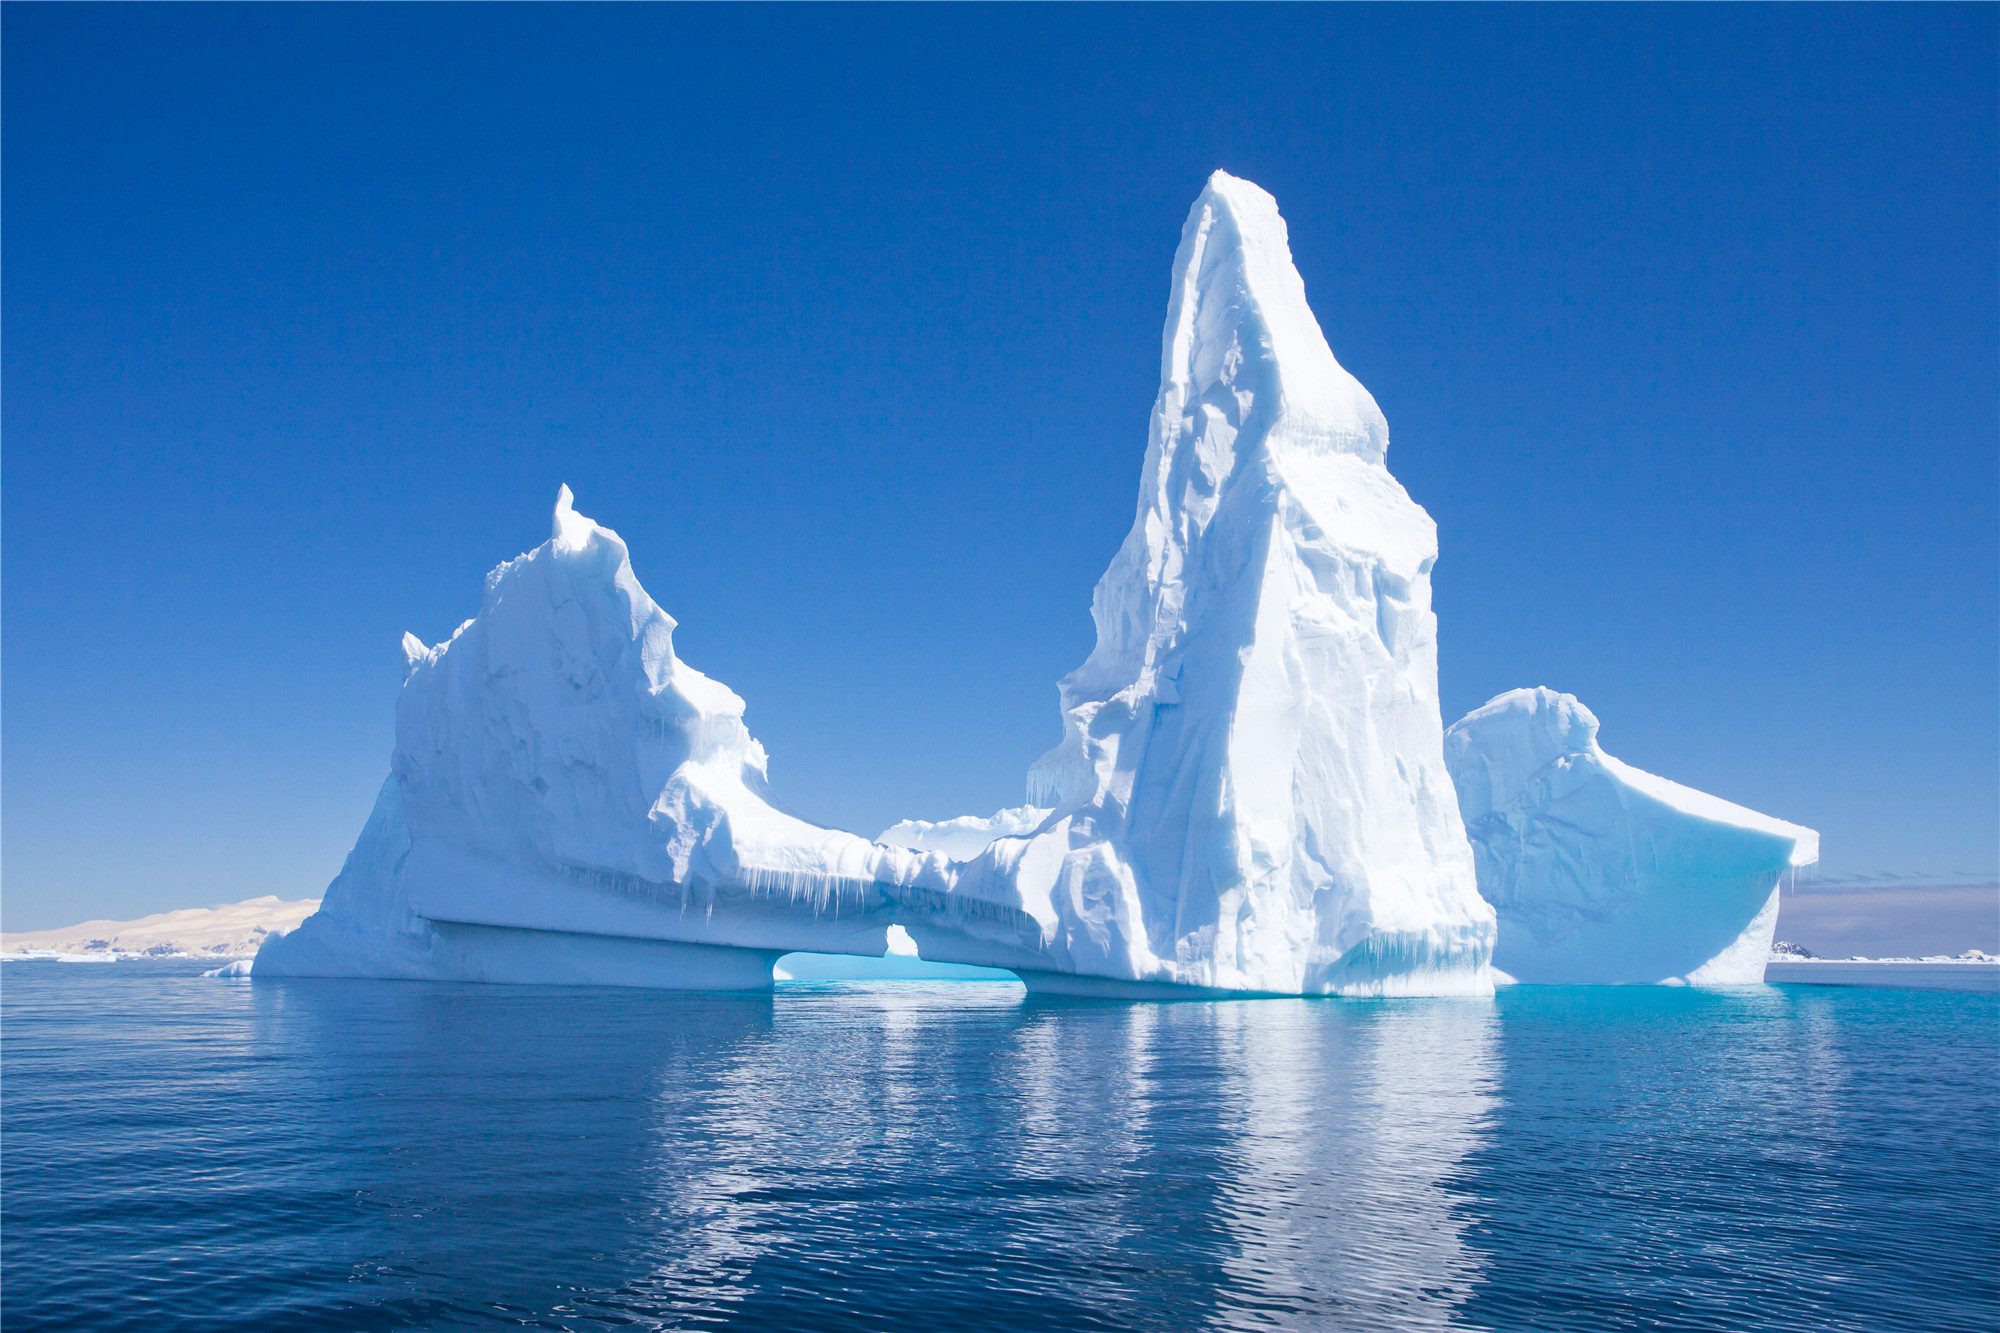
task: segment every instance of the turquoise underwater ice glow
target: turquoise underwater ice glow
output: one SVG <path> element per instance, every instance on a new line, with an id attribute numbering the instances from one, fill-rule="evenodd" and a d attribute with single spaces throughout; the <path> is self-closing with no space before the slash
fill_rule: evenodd
<path id="1" fill-rule="evenodd" d="M 203 981 L 198 963 L 4 966 L 4 1324 L 10 1330 L 408 1328 L 1047 1329 L 1394 1329 L 1974 1330 L 2000 1319 L 1995 1180 L 2000 1002 L 1987 995 L 1816 987 L 1504 989 L 1495 999 L 1139 1003 L 1031 1001 L 1016 983 L 788 983 L 764 995 L 322 980 Z"/>

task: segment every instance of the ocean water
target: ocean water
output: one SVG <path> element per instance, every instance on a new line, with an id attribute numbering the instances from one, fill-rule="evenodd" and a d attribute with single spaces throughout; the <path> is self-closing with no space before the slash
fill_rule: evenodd
<path id="1" fill-rule="evenodd" d="M 1028 1002 L 1014 983 L 793 983 L 765 997 L 325 981 L 217 982 L 184 963 L 24 964 L 0 971 L 1 1323 L 27 1329 L 1078 1329 L 1993 1330 L 2000 1319 L 2000 1001 L 1989 995 L 1793 986 L 1720 993 L 1660 988 L 1513 988 L 1491 1001 Z"/>

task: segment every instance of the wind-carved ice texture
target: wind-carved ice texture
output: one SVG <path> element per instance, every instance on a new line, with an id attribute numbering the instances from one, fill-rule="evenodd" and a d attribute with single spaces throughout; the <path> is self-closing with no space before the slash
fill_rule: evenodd
<path id="1" fill-rule="evenodd" d="M 575 510 L 563 487 L 550 541 L 490 573 L 480 613 L 435 648 L 405 636 L 408 673 L 398 701 L 395 757 L 370 819 L 316 915 L 260 951 L 254 975 L 360 975 L 509 981 L 736 987 L 769 986 L 773 959 L 789 950 L 883 954 L 892 910 L 883 882 L 941 885 L 943 858 L 882 846 L 792 817 L 769 803 L 765 752 L 744 726 L 742 699 L 675 656 L 672 621 L 635 580 L 623 541 Z"/>
<path id="2" fill-rule="evenodd" d="M 1538 687 L 1503 693 L 1456 723 L 1446 732 L 1445 753 L 1476 858 L 1480 890 L 1499 912 L 1500 931 L 1494 959 L 1495 970 L 1523 983 L 1761 983 L 1776 926 L 1781 882 L 1790 871 L 1818 860 L 1818 834 L 1630 767 L 1597 746 L 1598 719 L 1573 696 Z"/>
<path id="3" fill-rule="evenodd" d="M 1435 524 L 1384 467 L 1388 428 L 1372 396 L 1336 362 L 1309 306 L 1274 199 L 1255 185 L 1216 172 L 1189 214 L 1178 250 L 1136 522 L 1093 596 L 1096 651 L 1060 685 L 1065 738 L 1029 774 L 1028 806 L 1048 816 L 1027 836 L 999 836 L 960 868 L 948 894 L 905 893 L 900 917 L 929 959 L 1013 967 L 1036 989 L 1144 994 L 1157 987 L 1286 993 L 1423 994 L 1488 992 L 1495 916 L 1476 891 L 1473 862 L 1443 762 L 1430 577 L 1436 554 Z M 976 820 L 954 831 L 977 843 Z"/>

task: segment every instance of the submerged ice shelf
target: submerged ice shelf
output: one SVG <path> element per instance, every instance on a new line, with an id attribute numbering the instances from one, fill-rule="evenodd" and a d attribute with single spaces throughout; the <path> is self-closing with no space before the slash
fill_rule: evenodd
<path id="1" fill-rule="evenodd" d="M 1737 980 L 1769 948 L 1776 876 L 1814 835 L 1625 767 L 1595 748 L 1595 719 L 1567 696 L 1504 696 L 1445 732 L 1440 718 L 1430 576 L 1438 552 L 1435 525 L 1387 470 L 1388 426 L 1370 393 L 1337 363 L 1307 302 L 1274 199 L 1254 185 L 1217 172 L 1192 207 L 1177 252 L 1135 521 L 1093 596 L 1096 648 L 1060 685 L 1063 740 L 1030 769 L 1026 804 L 989 816 L 899 823 L 873 841 L 792 817 L 770 800 L 765 752 L 744 725 L 744 700 L 676 657 L 673 620 L 639 586 L 619 536 L 578 513 L 562 488 L 549 541 L 490 573 L 479 613 L 435 647 L 408 636 L 392 766 L 366 826 L 317 914 L 260 951 L 254 973 L 744 988 L 771 985 L 773 960 L 789 952 L 883 957 L 892 925 L 931 962 L 1013 969 L 1034 990 L 1115 995 L 1490 993 L 1494 962 L 1521 980 Z M 1698 893 L 1670 890 L 1681 873 L 1706 875 Z"/>

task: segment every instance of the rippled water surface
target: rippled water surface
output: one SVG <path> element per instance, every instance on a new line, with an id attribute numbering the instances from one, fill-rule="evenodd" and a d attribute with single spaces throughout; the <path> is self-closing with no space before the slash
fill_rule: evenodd
<path id="1" fill-rule="evenodd" d="M 1513 988 L 1494 1001 L 1030 1003 L 1013 983 L 790 984 L 761 997 L 384 983 L 202 980 L 188 964 L 4 965 L 2 1318 L 8 1329 L 454 1328 L 1063 1329 L 1991 1329 L 2000 1323 L 2000 1000 L 1968 994 L 1791 987 L 1745 990 Z"/>

